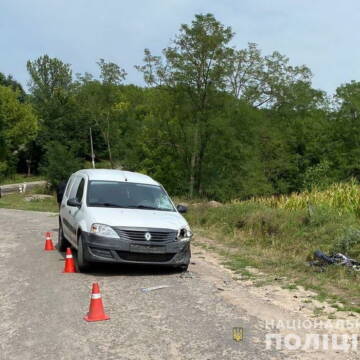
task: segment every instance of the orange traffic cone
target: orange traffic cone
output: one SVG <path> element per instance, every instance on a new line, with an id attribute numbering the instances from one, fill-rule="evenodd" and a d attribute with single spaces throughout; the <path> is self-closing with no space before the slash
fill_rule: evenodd
<path id="1" fill-rule="evenodd" d="M 90 304 L 89 311 L 85 317 L 83 318 L 87 321 L 90 322 L 106 320 L 110 319 L 110 317 L 105 314 L 104 310 L 100 291 L 98 283 L 93 283 L 92 290 L 92 292 Z"/>
<path id="2" fill-rule="evenodd" d="M 45 237 L 46 238 L 45 243 L 44 250 L 46 251 L 50 251 L 55 250 L 53 243 L 52 244 L 51 234 L 50 232 L 46 232 Z"/>
<path id="3" fill-rule="evenodd" d="M 73 258 L 72 253 L 70 248 L 67 248 L 66 253 L 65 265 L 63 273 L 76 273 L 76 270 Z"/>

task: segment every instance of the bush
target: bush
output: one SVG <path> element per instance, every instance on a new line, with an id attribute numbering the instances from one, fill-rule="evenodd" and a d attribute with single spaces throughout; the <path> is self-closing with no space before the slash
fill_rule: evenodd
<path id="1" fill-rule="evenodd" d="M 331 165 L 331 163 L 325 160 L 318 164 L 307 169 L 303 177 L 303 190 L 311 190 L 315 188 L 320 189 L 324 189 L 329 186 L 332 182 L 332 180 L 329 176 Z"/>
<path id="2" fill-rule="evenodd" d="M 356 229 L 357 228 L 350 227 L 338 238 L 338 242 L 334 248 L 334 252 L 338 252 L 357 258 L 360 256 L 360 230 Z"/>
<path id="3" fill-rule="evenodd" d="M 69 146 L 62 144 L 58 142 L 53 142 L 47 147 L 47 152 L 45 158 L 45 163 L 41 167 L 41 171 L 50 183 L 52 187 L 56 187 L 59 183 L 63 181 L 67 181 L 70 175 L 83 167 L 83 161 L 76 156 L 76 151 L 73 146 Z"/>

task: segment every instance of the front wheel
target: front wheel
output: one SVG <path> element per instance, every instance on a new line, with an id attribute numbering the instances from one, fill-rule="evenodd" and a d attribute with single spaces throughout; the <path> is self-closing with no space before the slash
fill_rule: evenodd
<path id="1" fill-rule="evenodd" d="M 77 262 L 78 268 L 80 272 L 86 272 L 88 271 L 90 267 L 90 263 L 86 260 L 85 255 L 84 240 L 82 234 L 81 234 L 79 238 L 78 244 L 77 255 Z"/>

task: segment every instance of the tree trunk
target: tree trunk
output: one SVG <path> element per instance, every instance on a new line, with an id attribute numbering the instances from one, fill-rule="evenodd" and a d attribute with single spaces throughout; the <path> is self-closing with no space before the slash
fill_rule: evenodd
<path id="1" fill-rule="evenodd" d="M 107 118 L 107 134 L 106 138 L 108 151 L 109 159 L 112 170 L 114 167 L 112 156 L 110 142 L 110 117 L 108 113 Z"/>
<path id="2" fill-rule="evenodd" d="M 27 169 L 27 177 L 30 177 L 31 175 L 31 161 L 29 158 L 27 161 L 26 159 Z"/>
<path id="3" fill-rule="evenodd" d="M 107 143 L 108 150 L 110 165 L 111 163 L 111 167 L 113 170 L 114 166 L 112 156 L 110 144 L 109 138 L 108 136 Z"/>
<path id="4" fill-rule="evenodd" d="M 196 168 L 197 172 L 195 188 L 196 193 L 200 194 L 201 196 L 202 190 L 202 167 L 205 153 L 206 147 L 207 141 L 206 143 L 206 138 L 202 137 L 202 144 L 200 145 L 200 149 L 199 154 L 197 160 L 197 164 Z"/>
<path id="5" fill-rule="evenodd" d="M 198 151 L 199 133 L 198 124 L 196 124 L 194 129 L 193 148 L 191 156 L 190 173 L 190 182 L 189 193 L 191 199 L 194 195 L 195 186 L 196 182 L 196 170 L 198 163 Z"/>

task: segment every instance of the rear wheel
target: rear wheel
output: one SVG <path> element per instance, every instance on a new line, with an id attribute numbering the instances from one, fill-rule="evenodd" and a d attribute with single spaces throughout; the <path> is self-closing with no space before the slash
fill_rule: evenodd
<path id="1" fill-rule="evenodd" d="M 90 263 L 86 260 L 85 256 L 84 239 L 82 234 L 80 234 L 78 243 L 77 256 L 77 262 L 78 268 L 80 272 L 86 272 L 88 271 L 90 267 Z"/>
<path id="2" fill-rule="evenodd" d="M 59 222 L 58 239 L 57 246 L 58 250 L 62 252 L 66 251 L 66 248 L 71 246 L 65 237 L 63 231 L 62 223 L 60 219 L 59 218 Z"/>

